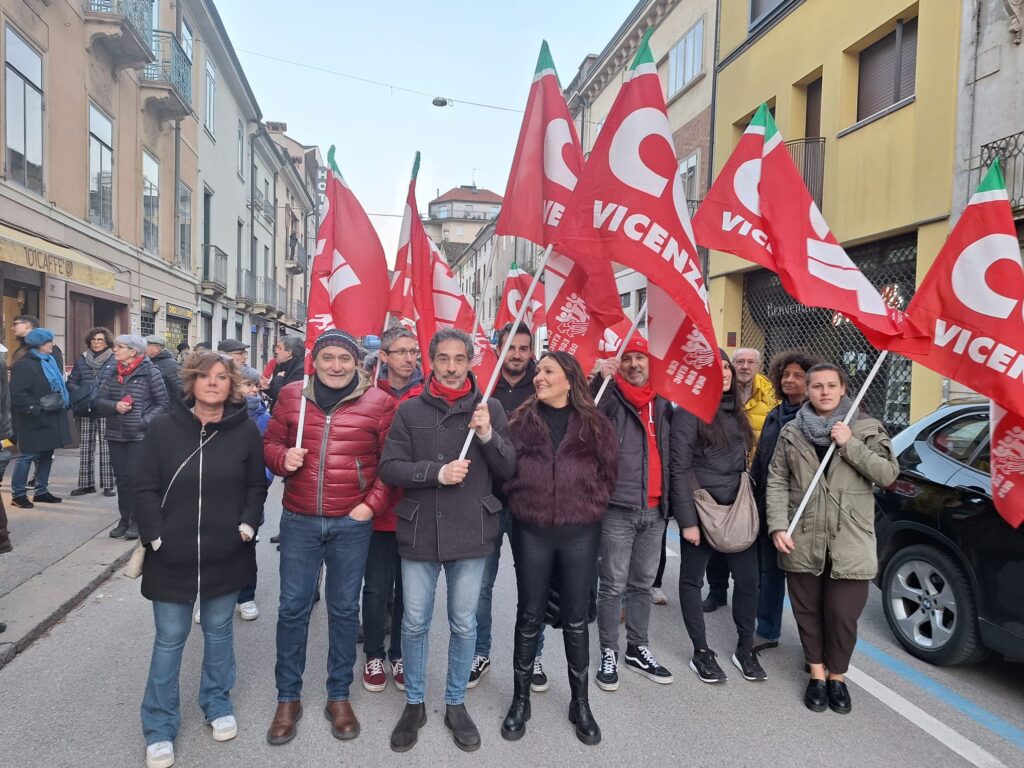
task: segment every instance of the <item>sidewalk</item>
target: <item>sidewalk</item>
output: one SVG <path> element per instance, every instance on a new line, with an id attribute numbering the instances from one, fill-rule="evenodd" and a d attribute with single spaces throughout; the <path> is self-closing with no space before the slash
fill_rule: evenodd
<path id="1" fill-rule="evenodd" d="M 116 497 L 105 497 L 101 490 L 94 494 L 73 498 L 68 495 L 77 486 L 79 453 L 77 449 L 56 450 L 50 481 L 50 491 L 64 500 L 61 504 L 38 504 L 32 509 L 19 509 L 10 504 L 10 478 L 14 467 L 8 466 L 2 491 L 14 551 L 0 556 L 0 622 L 7 623 L 7 630 L 0 637 L 0 668 L 67 614 L 127 560 L 136 542 L 109 538 L 108 531 L 118 520 Z"/>

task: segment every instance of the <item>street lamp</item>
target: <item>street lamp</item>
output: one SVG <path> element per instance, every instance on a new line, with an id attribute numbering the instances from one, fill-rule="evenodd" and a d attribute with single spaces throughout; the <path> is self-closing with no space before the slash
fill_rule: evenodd
<path id="1" fill-rule="evenodd" d="M 453 102 L 451 99 L 444 97 L 438 96 L 433 98 L 432 103 L 433 105 L 438 107 L 453 106 Z"/>

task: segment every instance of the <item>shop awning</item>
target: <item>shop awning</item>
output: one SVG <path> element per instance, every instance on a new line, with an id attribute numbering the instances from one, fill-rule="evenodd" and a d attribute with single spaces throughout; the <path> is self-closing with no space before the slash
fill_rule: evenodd
<path id="1" fill-rule="evenodd" d="M 0 225 L 0 261 L 43 272 L 53 277 L 108 291 L 114 291 L 116 286 L 116 275 L 114 271 L 88 255 L 5 226 Z"/>

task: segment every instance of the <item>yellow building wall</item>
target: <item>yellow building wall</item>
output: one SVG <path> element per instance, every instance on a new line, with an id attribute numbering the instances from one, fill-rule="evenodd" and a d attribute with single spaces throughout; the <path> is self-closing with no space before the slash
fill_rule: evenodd
<path id="1" fill-rule="evenodd" d="M 943 0 L 873 0 L 869 3 L 805 0 L 718 73 L 715 136 L 715 173 L 724 165 L 755 108 L 764 101 L 775 107 L 776 121 L 785 140 L 803 138 L 806 105 L 804 85 L 822 76 L 821 135 L 825 137 L 823 213 L 836 237 L 847 246 L 878 240 L 902 232 L 918 230 L 918 285 L 948 234 L 953 181 L 960 3 Z M 856 126 L 859 52 L 893 30 L 896 18 L 918 17 L 915 96 L 913 102 L 877 119 Z M 721 342 L 729 331 L 739 331 L 742 301 L 742 272 L 753 268 L 749 262 L 713 251 L 710 258 L 709 281 L 711 310 Z M 749 0 L 721 0 L 721 59 L 726 58 L 747 40 Z M 939 403 L 941 378 L 918 365 L 913 365 L 911 418 L 922 416 Z"/>

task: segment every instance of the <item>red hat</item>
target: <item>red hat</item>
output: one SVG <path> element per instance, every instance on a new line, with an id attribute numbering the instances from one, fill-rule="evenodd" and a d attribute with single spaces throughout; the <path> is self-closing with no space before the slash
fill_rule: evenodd
<path id="1" fill-rule="evenodd" d="M 640 353 L 649 356 L 649 351 L 647 339 L 638 333 L 634 333 L 622 353 L 623 355 L 631 353 Z"/>

